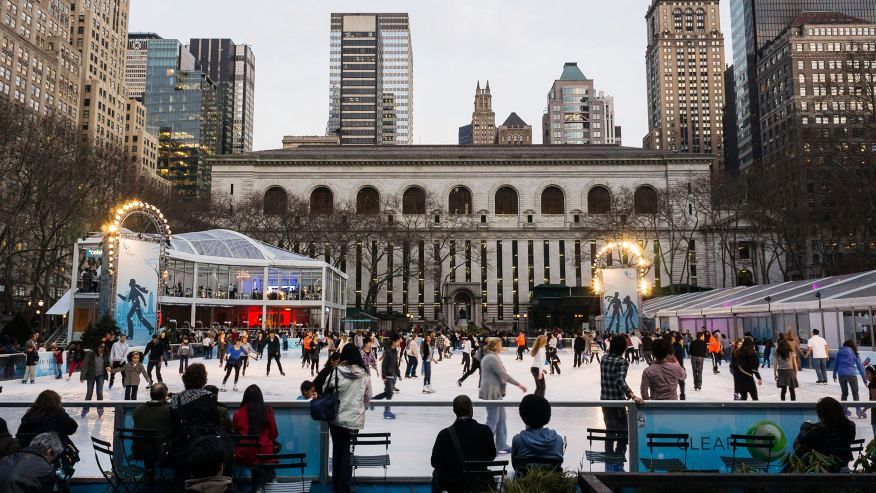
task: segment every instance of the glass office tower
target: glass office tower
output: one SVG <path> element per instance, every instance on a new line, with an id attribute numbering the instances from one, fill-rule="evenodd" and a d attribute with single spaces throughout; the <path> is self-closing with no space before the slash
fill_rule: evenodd
<path id="1" fill-rule="evenodd" d="M 743 169 L 761 157 L 761 147 L 758 103 L 755 71 L 760 50 L 782 32 L 802 11 L 833 11 L 863 19 L 870 22 L 876 22 L 876 0 L 731 0 L 731 16 L 734 62 L 734 74 L 736 90 L 737 131 L 740 169 Z"/>

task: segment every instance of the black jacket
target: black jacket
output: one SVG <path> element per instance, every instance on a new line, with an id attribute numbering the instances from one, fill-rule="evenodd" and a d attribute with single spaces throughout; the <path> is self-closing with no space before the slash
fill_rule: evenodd
<path id="1" fill-rule="evenodd" d="M 157 343 L 149 342 L 144 349 L 144 353 L 148 356 L 150 362 L 159 362 L 161 358 L 163 358 L 165 350 L 165 345 L 160 339 Z"/>
<path id="2" fill-rule="evenodd" d="M 443 429 L 438 433 L 432 450 L 431 463 L 436 472 L 436 477 L 440 486 L 449 493 L 462 492 L 463 485 L 462 474 L 462 459 L 466 461 L 493 461 L 496 456 L 496 451 L 493 434 L 488 426 L 478 423 L 472 418 L 457 420 L 452 426 L 458 439 L 463 456 L 461 459 L 459 453 L 455 447 L 448 429 Z"/>
<path id="3" fill-rule="evenodd" d="M 44 415 L 25 415 L 22 419 L 17 432 L 17 436 L 22 448 L 27 447 L 33 438 L 42 433 L 51 432 L 56 432 L 63 441 L 71 435 L 75 433 L 78 428 L 78 423 L 63 410 L 56 410 Z"/>
<path id="4" fill-rule="evenodd" d="M 271 339 L 270 338 L 268 344 L 267 342 L 268 352 L 269 356 L 280 356 L 281 353 L 280 348 L 280 341 L 279 337 L 275 337 Z"/>
<path id="5" fill-rule="evenodd" d="M 19 451 L 21 447 L 19 441 L 7 432 L 5 433 L 0 433 L 0 458 L 2 458 L 13 454 Z"/>
<path id="6" fill-rule="evenodd" d="M 842 429 L 831 429 L 825 424 L 821 422 L 815 423 L 805 422 L 801 424 L 800 431 L 794 445 L 794 453 L 799 457 L 810 451 L 814 450 L 825 455 L 831 455 L 839 462 L 827 472 L 837 473 L 842 467 L 846 467 L 853 458 L 851 450 L 851 442 L 855 440 L 856 430 L 854 422 L 847 420 L 847 425 Z"/>
<path id="7" fill-rule="evenodd" d="M 43 456 L 32 450 L 26 449 L 0 460 L 0 491 L 7 493 L 40 493 L 52 491 L 55 476 L 54 467 L 47 462 Z"/>
<path id="8" fill-rule="evenodd" d="M 169 436 L 174 454 L 178 460 L 182 460 L 186 455 L 189 445 L 199 437 L 211 435 L 225 435 L 219 410 L 214 395 L 205 389 L 188 389 L 173 396 L 171 404 Z"/>
<path id="9" fill-rule="evenodd" d="M 398 361 L 398 350 L 390 345 L 384 350 L 383 357 L 381 364 L 381 373 L 384 378 L 393 377 L 400 377 L 400 371 Z"/>
<path id="10" fill-rule="evenodd" d="M 705 358 L 707 354 L 707 344 L 705 340 L 695 339 L 690 343 L 689 348 L 689 355 L 692 357 L 701 357 Z"/>
<path id="11" fill-rule="evenodd" d="M 573 350 L 576 352 L 582 352 L 587 350 L 586 345 L 583 336 L 580 336 L 580 335 L 575 337 L 573 344 Z"/>

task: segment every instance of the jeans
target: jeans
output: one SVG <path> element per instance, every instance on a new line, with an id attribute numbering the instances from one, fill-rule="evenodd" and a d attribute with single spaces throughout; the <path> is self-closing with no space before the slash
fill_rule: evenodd
<path id="1" fill-rule="evenodd" d="M 517 355 L 516 360 L 523 360 L 524 350 L 525 352 L 525 346 L 518 346 L 517 349 Z"/>
<path id="2" fill-rule="evenodd" d="M 91 401 L 96 387 L 96 398 L 99 402 L 103 400 L 103 387 L 105 379 L 105 375 L 100 375 L 86 381 L 87 387 L 85 401 Z M 82 414 L 87 414 L 91 407 L 87 404 L 83 406 Z M 98 414 L 103 415 L 103 409 L 98 407 Z"/>
<path id="3" fill-rule="evenodd" d="M 352 485 L 352 464 L 351 443 L 352 435 L 356 432 L 329 423 L 329 428 L 332 444 L 332 480 L 334 493 L 350 493 Z"/>
<path id="4" fill-rule="evenodd" d="M 849 393 L 849 389 L 851 389 L 851 393 L 854 401 L 859 401 L 858 375 L 852 375 L 850 376 L 839 376 L 838 378 L 841 388 L 841 401 L 847 401 Z M 859 406 L 855 409 L 859 415 L 862 410 Z"/>
<path id="5" fill-rule="evenodd" d="M 283 370 L 282 366 L 280 362 L 280 354 L 269 354 L 268 356 L 267 367 L 267 373 L 271 372 L 270 371 L 272 360 L 276 361 L 276 365 L 281 374 L 284 373 Z"/>
<path id="6" fill-rule="evenodd" d="M 532 367 L 531 372 L 535 381 L 535 389 L 533 393 L 538 396 L 544 397 L 546 389 L 545 378 L 539 378 L 539 375 L 542 369 Z"/>
<path id="7" fill-rule="evenodd" d="M 692 356 L 691 359 L 692 368 L 693 372 L 694 384 L 695 389 L 698 390 L 702 388 L 702 378 L 703 374 L 704 358 L 700 356 Z"/>
<path id="8" fill-rule="evenodd" d="M 381 399 L 391 400 L 394 392 L 396 377 L 383 377 L 384 385 L 384 391 L 381 393 L 373 397 L 372 400 L 383 400 Z M 385 413 L 391 410 L 390 406 L 385 406 Z"/>
<path id="9" fill-rule="evenodd" d="M 827 382 L 827 375 L 826 371 L 827 367 L 827 358 L 813 358 L 813 364 L 817 377 L 817 382 Z"/>
<path id="10" fill-rule="evenodd" d="M 188 368 L 189 356 L 179 356 L 179 373 L 181 374 Z"/>
<path id="11" fill-rule="evenodd" d="M 423 382 L 424 386 L 431 384 L 431 360 L 422 360 L 422 373 L 424 378 Z"/>
<path id="12" fill-rule="evenodd" d="M 212 359 L 212 355 L 213 349 L 212 345 L 210 345 L 204 347 L 204 359 L 207 360 Z"/>
<path id="13" fill-rule="evenodd" d="M 627 412 L 625 408 L 602 408 L 603 416 L 606 430 L 615 430 L 628 431 Z M 606 454 L 619 455 L 626 455 L 627 440 L 606 440 L 605 445 L 605 450 Z M 617 465 L 612 465 L 612 471 L 623 471 L 623 465 L 619 464 Z M 609 470 L 608 464 L 605 471 Z"/>
<path id="14" fill-rule="evenodd" d="M 486 425 L 492 430 L 495 438 L 495 443 L 497 451 L 510 448 L 507 443 L 506 414 L 505 407 L 494 405 L 486 405 L 487 414 Z"/>
<path id="15" fill-rule="evenodd" d="M 472 360 L 471 367 L 463 375 L 459 380 L 460 383 L 467 379 L 468 377 L 476 371 L 479 371 L 480 365 L 480 361 L 475 358 L 471 358 Z"/>
<path id="16" fill-rule="evenodd" d="M 147 366 L 147 373 L 151 380 L 152 376 L 152 371 L 154 367 L 156 373 L 156 377 L 155 381 L 162 383 L 163 381 L 161 374 L 161 359 L 153 361 L 151 357 Z"/>
<path id="17" fill-rule="evenodd" d="M 125 385 L 125 393 L 124 400 L 137 400 L 138 385 Z"/>
<path id="18" fill-rule="evenodd" d="M 573 367 L 580 367 L 583 361 L 583 351 L 581 350 L 575 350 L 574 353 L 574 358 Z"/>

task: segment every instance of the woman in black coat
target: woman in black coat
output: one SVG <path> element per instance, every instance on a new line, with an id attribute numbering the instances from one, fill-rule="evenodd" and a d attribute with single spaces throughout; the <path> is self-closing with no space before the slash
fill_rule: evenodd
<path id="1" fill-rule="evenodd" d="M 77 431 L 78 423 L 66 413 L 61 404 L 61 396 L 52 390 L 45 390 L 39 394 L 32 406 L 28 409 L 22 419 L 16 435 L 21 447 L 24 448 L 28 446 L 33 438 L 42 433 L 51 432 L 57 433 L 63 444 L 70 443 L 69 437 Z"/>
<path id="2" fill-rule="evenodd" d="M 758 400 L 758 395 L 757 386 L 763 384 L 758 370 L 760 363 L 752 337 L 745 337 L 740 348 L 736 350 L 732 353 L 732 361 L 734 385 L 734 392 L 739 400 L 746 400 L 750 394 L 752 400 Z M 758 381 L 755 385 L 755 377 Z"/>

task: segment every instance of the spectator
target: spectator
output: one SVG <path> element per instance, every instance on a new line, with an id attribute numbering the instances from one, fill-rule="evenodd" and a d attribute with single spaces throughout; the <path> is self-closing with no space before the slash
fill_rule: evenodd
<path id="1" fill-rule="evenodd" d="M 316 377 L 313 381 L 317 392 L 321 396 L 324 392 L 324 386 L 329 375 L 333 373 L 333 370 L 337 367 L 341 360 L 341 356 L 339 352 L 331 353 L 323 369 L 319 371 Z"/>
<path id="2" fill-rule="evenodd" d="M 125 389 L 124 400 L 137 400 L 137 395 L 140 382 L 140 375 L 144 376 L 151 387 L 152 383 L 151 379 L 140 361 L 141 353 L 135 352 L 129 354 L 129 360 L 124 366 L 111 368 L 110 371 L 113 376 L 118 372 L 122 372 L 123 376 L 123 382 Z"/>
<path id="3" fill-rule="evenodd" d="M 525 471 L 525 462 L 531 462 L 562 463 L 565 446 L 565 440 L 553 430 L 545 427 L 549 422 L 551 417 L 551 407 L 549 402 L 543 397 L 532 394 L 524 396 L 519 407 L 519 414 L 527 428 L 512 438 L 512 464 L 515 470 L 519 474 Z"/>
<path id="4" fill-rule="evenodd" d="M 615 335 L 610 340 L 608 352 L 603 358 L 600 364 L 601 380 L 601 400 L 623 400 L 630 399 L 641 405 L 644 401 L 635 395 L 626 382 L 626 378 L 629 364 L 623 357 L 627 347 L 626 338 L 622 335 Z M 627 412 L 625 407 L 603 407 L 602 411 L 606 429 L 611 430 L 627 430 Z M 606 453 L 616 457 L 625 455 L 627 442 L 623 440 L 606 440 Z M 623 466 L 619 464 L 606 464 L 606 472 L 621 472 Z"/>
<path id="5" fill-rule="evenodd" d="M 154 470 L 160 454 L 168 438 L 171 410 L 167 400 L 168 389 L 164 383 L 155 383 L 150 389 L 150 400 L 134 409 L 133 414 L 133 424 L 135 429 L 154 430 L 154 440 L 139 439 L 134 441 L 132 448 L 132 453 L 135 458 L 143 460 L 146 471 L 147 481 L 154 477 Z"/>
<path id="6" fill-rule="evenodd" d="M 58 434 L 47 432 L 38 435 L 21 451 L 0 460 L 0 491 L 12 493 L 41 493 L 54 491 L 55 477 L 55 468 L 52 464 L 64 448 Z"/>
<path id="7" fill-rule="evenodd" d="M 8 430 L 7 422 L 2 418 L 0 418 L 0 458 L 2 458 L 13 454 L 19 451 L 21 447 L 19 442 L 16 438 L 12 437 Z"/>
<path id="8" fill-rule="evenodd" d="M 219 436 L 203 436 L 192 442 L 191 453 L 187 455 L 186 469 L 191 471 L 193 479 L 185 479 L 185 491 L 196 493 L 237 493 L 238 491 L 231 478 L 223 474 L 227 457 L 227 450 L 225 442 Z"/>
<path id="9" fill-rule="evenodd" d="M 487 340 L 481 364 L 481 385 L 479 395 L 480 399 L 490 401 L 502 400 L 506 392 L 506 384 L 510 383 L 519 387 L 521 391 L 526 392 L 526 387 L 521 384 L 508 374 L 498 355 L 502 350 L 502 343 L 500 338 L 491 338 Z M 511 453 L 511 449 L 507 442 L 506 417 L 505 407 L 496 405 L 487 405 L 487 424 L 493 432 L 495 438 L 497 451 L 501 454 Z"/>
<path id="10" fill-rule="evenodd" d="M 857 346 L 853 340 L 846 340 L 838 352 L 835 363 L 833 374 L 833 379 L 835 383 L 838 379 L 841 386 L 841 400 L 845 402 L 848 398 L 850 389 L 854 401 L 859 401 L 859 389 L 858 385 L 857 374 L 860 374 L 863 379 L 866 387 L 867 381 L 863 366 L 858 356 Z M 858 418 L 866 418 L 866 412 L 861 407 L 857 407 L 856 411 Z M 851 414 L 847 410 L 846 414 Z"/>
<path id="11" fill-rule="evenodd" d="M 22 418 L 17 434 L 21 447 L 27 447 L 35 436 L 48 432 L 54 432 L 65 442 L 69 441 L 69 436 L 74 434 L 78 427 L 77 422 L 67 414 L 61 405 L 61 396 L 53 390 L 45 390 L 38 395 L 35 401 Z"/>
<path id="12" fill-rule="evenodd" d="M 677 363 L 676 358 L 672 353 L 672 349 L 666 339 L 658 338 L 652 342 L 652 351 L 654 359 L 654 363 L 644 369 L 642 373 L 640 390 L 643 400 L 678 400 L 677 390 L 680 382 L 686 380 L 686 371 Z"/>
<path id="13" fill-rule="evenodd" d="M 329 423 L 332 444 L 333 474 L 333 488 L 336 493 L 350 493 L 352 485 L 352 470 L 351 443 L 352 435 L 364 428 L 365 416 L 365 407 L 371 399 L 371 384 L 359 351 L 354 344 L 346 344 L 341 351 L 341 361 L 327 378 L 324 387 L 337 393 L 339 400 L 337 418 Z"/>
<path id="14" fill-rule="evenodd" d="M 817 402 L 816 411 L 819 421 L 815 423 L 805 422 L 801 424 L 800 431 L 794 445 L 794 453 L 798 458 L 811 451 L 831 456 L 835 459 L 835 463 L 827 472 L 836 473 L 845 468 L 852 459 L 851 444 L 856 435 L 856 428 L 854 423 L 848 419 L 841 404 L 832 397 L 824 397 Z"/>
<path id="15" fill-rule="evenodd" d="M 221 418 L 214 394 L 204 388 L 207 380 L 207 373 L 203 364 L 192 364 L 185 371 L 182 377 L 185 390 L 173 396 L 171 400 L 170 434 L 174 461 L 177 466 L 177 479 L 188 479 L 188 471 L 185 470 L 186 458 L 192 451 L 192 445 L 199 438 L 206 436 L 224 435 Z M 226 452 L 230 455 L 231 450 L 227 447 Z"/>
<path id="16" fill-rule="evenodd" d="M 317 397 L 317 394 L 315 386 L 313 382 L 308 380 L 306 380 L 301 383 L 300 389 L 301 395 L 297 396 L 297 400 L 302 400 L 309 401 Z"/>
<path id="17" fill-rule="evenodd" d="M 257 455 L 273 454 L 279 451 L 278 432 L 273 410 L 270 406 L 266 406 L 261 389 L 254 384 L 247 387 L 244 393 L 241 406 L 234 414 L 233 423 L 235 432 L 240 435 L 258 436 L 257 447 L 247 446 L 236 448 L 234 456 L 237 462 L 252 467 L 251 471 L 254 491 L 259 491 L 270 478 L 265 476 L 264 471 L 259 465 Z M 241 444 L 251 444 L 254 440 L 243 440 Z"/>
<path id="18" fill-rule="evenodd" d="M 230 411 L 224 403 L 218 401 L 220 391 L 219 388 L 213 385 L 207 385 L 203 388 L 208 391 L 213 395 L 213 399 L 219 413 L 221 425 L 221 429 L 230 435 L 234 433 L 234 428 Z"/>
<path id="19" fill-rule="evenodd" d="M 456 420 L 451 426 L 440 431 L 437 436 L 432 450 L 431 463 L 433 468 L 432 487 L 432 492 L 462 493 L 465 485 L 462 475 L 464 461 L 493 461 L 496 456 L 496 451 L 493 434 L 489 427 L 474 420 L 472 401 L 467 395 L 458 395 L 453 402 L 453 411 L 456 416 Z"/>
<path id="20" fill-rule="evenodd" d="M 98 401 L 103 401 L 103 386 L 109 371 L 110 364 L 108 351 L 106 346 L 107 342 L 99 342 L 91 352 L 87 353 L 80 373 L 80 382 L 86 382 L 87 389 L 85 399 L 90 402 L 96 389 L 96 397 Z M 82 407 L 81 417 L 85 419 L 91 407 L 87 404 Z M 103 416 L 103 406 L 98 406 L 97 411 L 99 416 Z"/>

